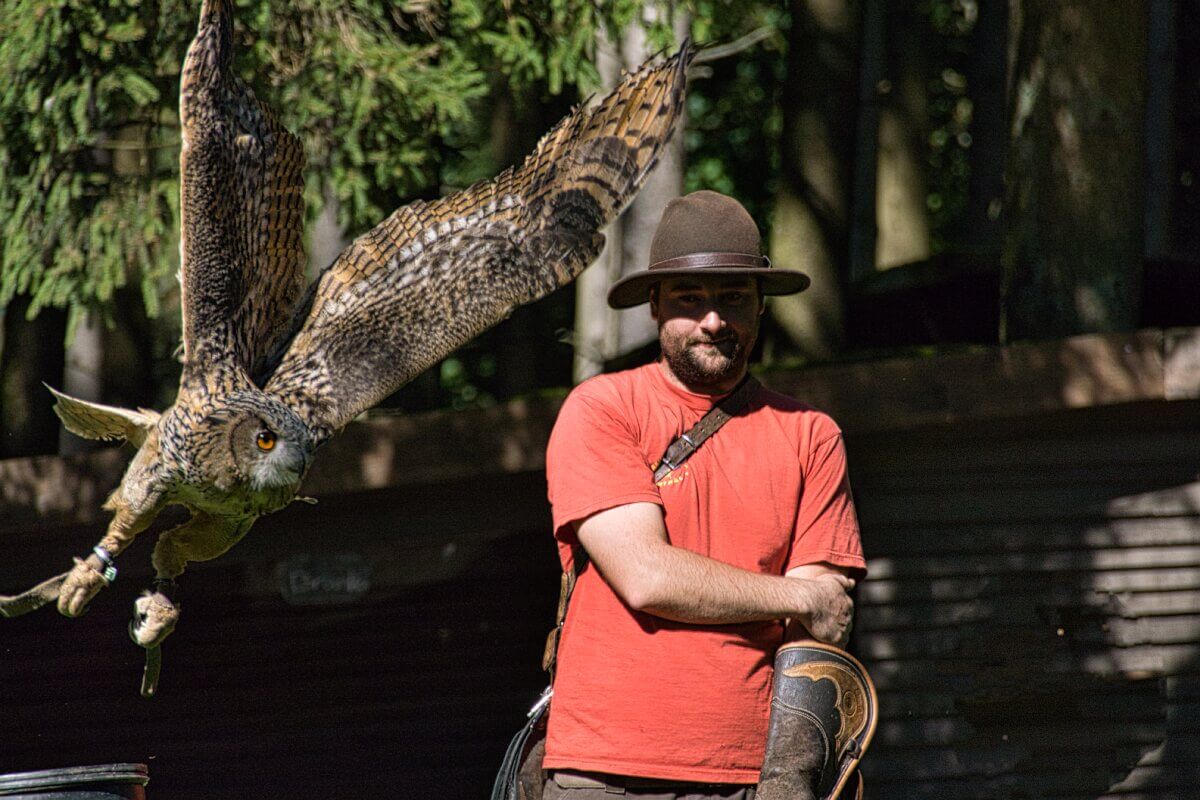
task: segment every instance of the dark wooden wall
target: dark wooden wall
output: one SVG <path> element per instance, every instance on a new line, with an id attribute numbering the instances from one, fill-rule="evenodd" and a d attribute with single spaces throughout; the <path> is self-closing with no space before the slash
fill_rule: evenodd
<path id="1" fill-rule="evenodd" d="M 119 581 L 95 600 L 85 619 L 68 620 L 48 610 L 0 623 L 0 772 L 122 761 L 149 763 L 151 800 L 211 800 L 215 798 L 484 798 L 507 741 L 541 688 L 540 643 L 552 621 L 558 577 L 541 474 L 526 474 L 335 496 L 313 507 L 298 504 L 260 521 L 245 541 L 219 561 L 192 566 L 181 582 L 183 613 L 180 626 L 165 644 L 161 693 L 151 701 L 138 697 L 142 651 L 128 640 L 126 627 L 133 598 L 147 584 L 152 535 L 138 541 L 123 560 Z M 371 567 L 371 588 L 363 598 L 343 604 L 301 607 L 283 602 L 276 572 L 280 563 L 301 554 L 353 553 Z M 6 590 L 59 571 L 70 554 L 86 551 L 97 530 L 77 528 L 8 536 L 21 562 L 4 567 Z"/>
<path id="2" fill-rule="evenodd" d="M 366 491 L 322 491 L 318 506 L 296 505 L 260 521 L 244 542 L 220 560 L 192 567 L 182 583 L 183 621 L 166 645 L 161 695 L 150 702 L 137 697 L 142 655 L 124 633 L 131 601 L 148 579 L 152 536 L 144 536 L 122 560 L 122 576 L 80 621 L 45 611 L 0 623 L 0 772 L 115 761 L 148 762 L 152 798 L 485 797 L 506 741 L 543 683 L 537 661 L 558 588 L 542 476 L 516 459 L 517 471 Z M 1200 410 L 1200 401 L 1156 401 L 1040 414 L 1002 421 L 932 424 L 905 431 L 850 432 L 847 438 L 872 575 L 860 588 L 854 651 L 867 663 L 881 688 L 882 724 L 865 764 L 870 800 L 938 798 L 1194 798 L 1200 796 Z M 59 570 L 96 540 L 99 523 L 39 525 L 6 510 L 0 526 L 7 547 L 0 589 L 13 590 Z M 307 555 L 341 554 L 370 568 L 370 591 L 329 605 L 289 605 L 280 593 L 279 566 Z M 360 427 L 345 440 L 366 451 L 372 439 Z"/>
<path id="3" fill-rule="evenodd" d="M 851 438 L 852 473 L 872 572 L 860 591 L 854 649 L 869 666 L 880 690 L 882 721 L 864 769 L 871 800 L 934 798 L 1200 798 L 1200 404 L 1161 402 L 1057 413 L 1001 422 L 949 425 Z"/>

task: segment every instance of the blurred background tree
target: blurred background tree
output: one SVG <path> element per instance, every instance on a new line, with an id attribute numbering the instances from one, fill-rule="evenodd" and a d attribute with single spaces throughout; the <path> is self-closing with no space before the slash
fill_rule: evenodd
<path id="1" fill-rule="evenodd" d="M 1127 330 L 1137 325 L 1140 312 L 1144 242 L 1144 113 L 1146 104 L 1148 5 L 1140 0 L 1116 0 L 1101 7 L 1085 2 L 1025 0 L 1015 3 L 1012 78 L 1014 85 L 1006 203 L 1007 221 L 1003 255 L 1002 338 L 1037 338 L 1095 331 Z"/>

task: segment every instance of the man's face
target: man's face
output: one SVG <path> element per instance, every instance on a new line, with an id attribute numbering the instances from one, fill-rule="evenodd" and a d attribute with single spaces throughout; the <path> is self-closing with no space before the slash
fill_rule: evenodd
<path id="1" fill-rule="evenodd" d="M 741 379 L 757 335 L 762 305 L 756 281 L 750 277 L 709 276 L 687 277 L 664 279 L 651 295 L 651 313 L 658 323 L 660 344 L 664 359 L 674 375 L 689 388 L 716 393 L 730 389 Z"/>

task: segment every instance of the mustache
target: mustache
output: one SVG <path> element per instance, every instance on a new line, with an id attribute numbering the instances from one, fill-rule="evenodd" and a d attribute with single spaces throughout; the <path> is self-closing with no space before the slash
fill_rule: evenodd
<path id="1" fill-rule="evenodd" d="M 737 343 L 740 338 L 733 334 L 715 338 L 697 338 L 689 341 L 689 345 L 702 344 L 707 344 L 714 345 L 729 342 Z"/>

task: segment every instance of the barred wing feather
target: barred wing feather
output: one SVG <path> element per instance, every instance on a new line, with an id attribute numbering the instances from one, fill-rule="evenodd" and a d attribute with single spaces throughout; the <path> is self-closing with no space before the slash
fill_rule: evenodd
<path id="1" fill-rule="evenodd" d="M 247 372 L 253 372 L 271 349 L 272 343 L 288 332 L 294 306 L 303 291 L 303 149 L 298 139 L 280 125 L 274 116 L 232 72 L 232 0 L 204 0 L 197 34 L 187 53 L 181 78 L 180 107 L 183 141 L 181 153 L 181 275 L 185 363 L 196 365 L 238 366 Z"/>
<path id="2" fill-rule="evenodd" d="M 538 299 L 572 280 L 598 255 L 604 241 L 599 229 L 616 217 L 634 195 L 670 137 L 682 108 L 686 69 L 694 51 L 686 42 L 679 53 L 656 64 L 643 66 L 595 106 L 578 109 L 547 134 L 521 166 L 436 202 L 408 204 L 352 243 L 318 279 L 298 309 L 295 334 L 265 388 L 295 409 L 322 441 L 360 414 L 470 339 L 508 316 L 517 306 Z"/>

